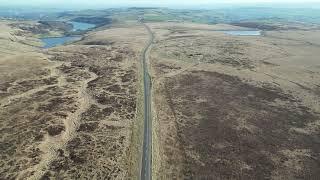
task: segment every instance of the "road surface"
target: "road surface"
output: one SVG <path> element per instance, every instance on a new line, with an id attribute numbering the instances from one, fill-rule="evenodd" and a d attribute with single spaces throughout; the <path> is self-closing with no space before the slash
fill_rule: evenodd
<path id="1" fill-rule="evenodd" d="M 151 80 L 150 76 L 148 72 L 147 62 L 148 56 L 148 52 L 150 48 L 154 38 L 154 36 L 151 30 L 147 25 L 142 22 L 141 21 L 142 24 L 148 32 L 149 38 L 149 40 L 144 49 L 142 55 L 143 70 L 144 82 L 144 131 L 143 150 L 142 159 L 141 176 L 141 180 L 151 180 L 152 178 L 152 127 L 151 123 L 152 119 L 151 112 L 151 90 L 150 92 L 151 86 Z"/>

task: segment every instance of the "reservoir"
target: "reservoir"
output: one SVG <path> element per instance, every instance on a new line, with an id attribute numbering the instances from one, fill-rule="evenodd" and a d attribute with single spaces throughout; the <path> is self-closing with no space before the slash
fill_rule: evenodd
<path id="1" fill-rule="evenodd" d="M 62 45 L 69 42 L 76 41 L 81 39 L 81 36 L 63 36 L 61 37 L 56 37 L 40 38 L 40 39 L 44 44 L 43 48 L 51 48 L 60 45 Z M 75 22 L 71 21 L 70 23 L 74 24 L 73 25 L 73 30 L 71 31 L 83 31 L 88 30 L 97 26 L 93 24 L 85 23 Z"/>
<path id="2" fill-rule="evenodd" d="M 54 47 L 60 45 L 62 45 L 68 42 L 77 41 L 75 40 L 79 40 L 82 38 L 79 36 L 65 36 L 61 37 L 53 37 L 45 38 L 41 38 L 41 40 L 45 45 L 44 44 L 43 48 L 49 48 Z"/>
<path id="3" fill-rule="evenodd" d="M 84 23 L 71 21 L 70 23 L 74 24 L 73 25 L 73 31 L 81 31 L 90 29 L 96 27 L 96 25 L 87 23 Z"/>
<path id="4" fill-rule="evenodd" d="M 232 30 L 228 31 L 221 31 L 224 33 L 228 35 L 241 36 L 259 36 L 261 35 L 261 31 L 257 30 L 250 30 L 246 31 L 242 30 Z"/>

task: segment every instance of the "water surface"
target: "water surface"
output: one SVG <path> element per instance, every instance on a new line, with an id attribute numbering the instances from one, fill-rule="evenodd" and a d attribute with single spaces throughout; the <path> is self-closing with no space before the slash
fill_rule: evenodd
<path id="1" fill-rule="evenodd" d="M 90 29 L 96 27 L 96 26 L 97 25 L 93 24 L 78 22 L 71 21 L 69 22 L 73 24 L 73 31 L 82 31 Z"/>
<path id="2" fill-rule="evenodd" d="M 250 31 L 246 30 L 247 31 L 243 30 L 231 30 L 229 31 L 221 31 L 224 32 L 224 33 L 229 35 L 240 36 L 259 36 L 261 35 L 261 31 L 259 30 L 248 30 Z"/>
<path id="3" fill-rule="evenodd" d="M 74 41 L 79 40 L 82 38 L 78 36 L 64 36 L 62 37 L 55 37 L 45 38 L 41 38 L 41 40 L 45 45 L 44 44 L 43 48 L 49 48 L 54 47 L 56 46 L 65 44 L 65 43 Z"/>
<path id="4" fill-rule="evenodd" d="M 60 45 L 62 45 L 68 42 L 77 41 L 75 40 L 79 40 L 82 38 L 79 36 L 63 36 L 61 37 L 55 37 L 43 38 L 39 39 L 45 44 L 43 47 L 44 48 L 49 48 L 54 47 Z M 71 31 L 82 31 L 90 29 L 96 27 L 96 25 L 87 23 L 73 22 L 72 20 L 70 23 L 74 24 L 73 25 L 73 30 Z"/>

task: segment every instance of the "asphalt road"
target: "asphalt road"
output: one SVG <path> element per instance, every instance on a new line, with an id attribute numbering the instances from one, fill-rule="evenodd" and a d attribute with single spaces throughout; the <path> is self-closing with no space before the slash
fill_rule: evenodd
<path id="1" fill-rule="evenodd" d="M 151 30 L 146 24 L 142 23 L 142 24 L 148 32 L 149 36 L 149 40 L 144 49 L 142 54 L 144 81 L 144 133 L 143 148 L 142 161 L 141 176 L 141 180 L 151 180 L 152 178 L 152 127 L 151 104 L 151 82 L 151 78 L 148 72 L 147 62 L 148 58 L 148 52 L 150 48 L 154 38 L 154 36 Z"/>

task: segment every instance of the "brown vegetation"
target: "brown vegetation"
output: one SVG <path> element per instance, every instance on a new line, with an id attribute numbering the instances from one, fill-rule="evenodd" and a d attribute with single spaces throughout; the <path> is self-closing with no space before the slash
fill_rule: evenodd
<path id="1" fill-rule="evenodd" d="M 264 37 L 249 37 L 229 36 L 190 24 L 176 24 L 170 27 L 167 23 L 150 24 L 156 36 L 156 40 L 150 55 L 151 67 L 153 71 L 154 105 L 154 135 L 157 142 L 154 142 L 154 176 L 158 179 L 317 179 L 319 172 L 319 125 L 320 114 L 318 87 L 320 69 L 314 56 L 319 56 L 316 39 L 319 31 L 308 31 L 268 32 Z M 167 29 L 184 29 L 182 37 L 178 31 L 172 32 Z M 212 26 L 212 30 L 220 27 Z"/>
<path id="2" fill-rule="evenodd" d="M 131 168 L 128 164 L 133 164 L 132 160 L 138 158 L 139 154 L 131 154 L 131 145 L 133 126 L 137 121 L 137 86 L 139 58 L 146 34 L 139 32 L 144 28 L 137 26 L 130 26 L 119 28 L 114 27 L 97 33 L 103 34 L 103 38 L 95 36 L 94 32 L 76 45 L 55 48 L 38 53 L 39 49 L 16 42 L 20 49 L 24 48 L 28 51 L 16 50 L 15 55 L 5 54 L 0 59 L 0 82 L 1 86 L 0 95 L 0 105 L 1 143 L 0 179 L 86 179 L 124 179 L 131 175 Z M 16 31 L 13 26 L 6 26 L 5 32 L 9 30 Z M 114 42 L 112 43 L 86 43 L 90 42 L 97 42 L 98 37 L 102 42 Z M 131 41 L 127 40 L 131 37 Z"/>

